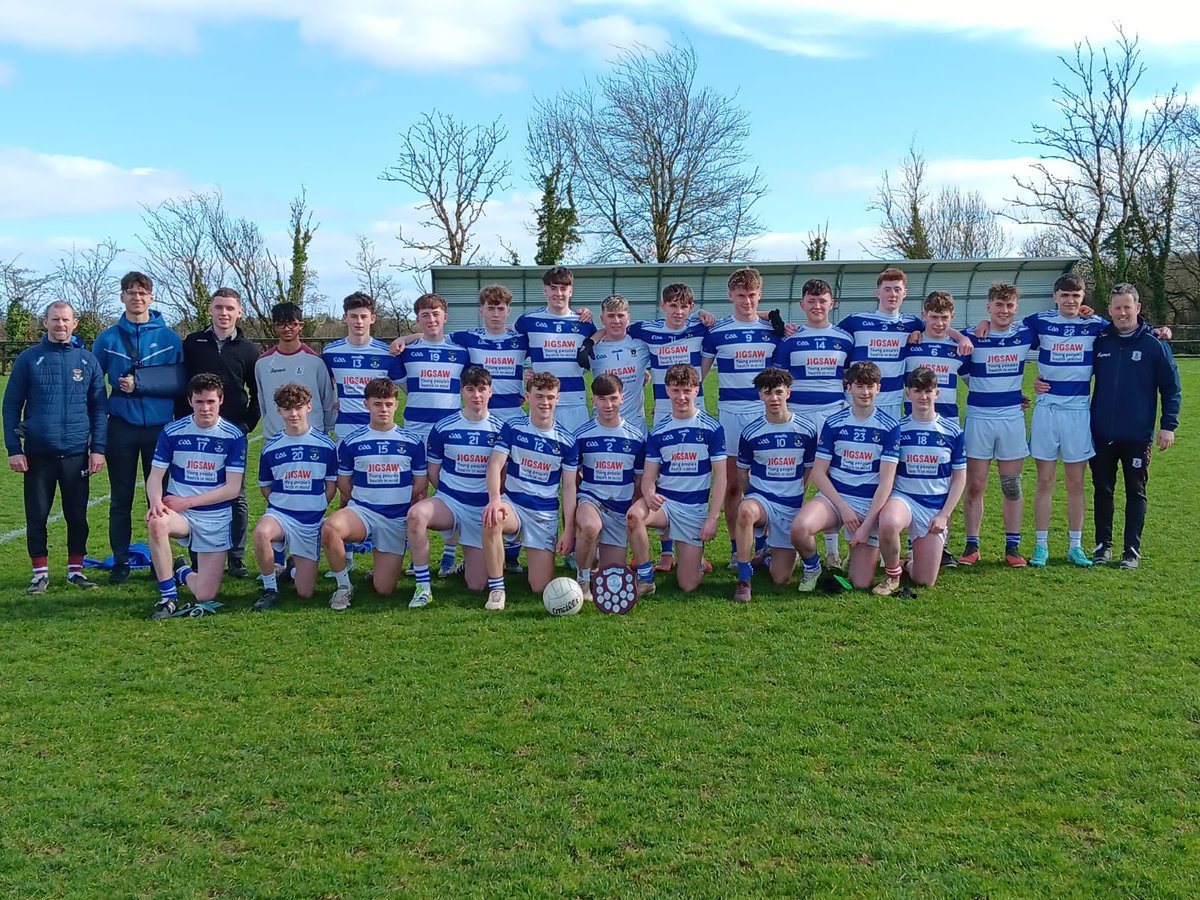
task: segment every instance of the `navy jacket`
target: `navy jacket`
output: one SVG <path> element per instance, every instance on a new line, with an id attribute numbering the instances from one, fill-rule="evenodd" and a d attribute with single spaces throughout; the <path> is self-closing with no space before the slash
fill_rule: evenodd
<path id="1" fill-rule="evenodd" d="M 1099 442 L 1150 442 L 1156 437 L 1155 416 L 1159 396 L 1162 403 L 1160 429 L 1176 431 L 1181 401 L 1181 383 L 1174 357 L 1168 345 L 1156 337 L 1151 327 L 1139 318 L 1138 328 L 1130 335 L 1122 337 L 1111 323 L 1098 335 L 1093 346 L 1093 370 L 1095 385 L 1091 406 L 1091 423 L 1094 438 Z"/>
<path id="2" fill-rule="evenodd" d="M 260 418 L 255 367 L 261 352 L 258 345 L 246 338 L 240 329 L 235 329 L 235 333 L 228 341 L 218 342 L 212 329 L 208 328 L 188 335 L 183 342 L 183 355 L 188 378 L 201 373 L 212 373 L 221 377 L 224 385 L 224 396 L 220 411 L 221 417 L 240 427 L 247 434 L 254 430 Z M 176 402 L 177 417 L 181 418 L 191 413 L 185 394 Z"/>
<path id="3" fill-rule="evenodd" d="M 181 338 L 166 324 L 159 311 L 151 311 L 149 322 L 134 324 L 122 314 L 115 324 L 98 334 L 92 349 L 110 384 L 109 413 L 133 425 L 146 426 L 161 426 L 172 420 L 177 398 L 184 394 L 186 385 Z M 119 390 L 118 380 L 129 372 L 135 369 L 135 389 L 131 395 Z M 171 377 L 148 377 L 144 371 L 140 378 L 138 372 L 152 367 L 157 375 L 167 375 Z M 131 359 L 129 353 L 131 347 L 137 358 Z"/>
<path id="4" fill-rule="evenodd" d="M 4 437 L 8 455 L 37 455 L 70 456 L 87 452 L 104 453 L 107 433 L 107 401 L 102 373 L 96 357 L 75 340 L 67 344 L 53 343 L 44 335 L 40 343 L 22 352 L 15 361 L 3 400 Z"/>

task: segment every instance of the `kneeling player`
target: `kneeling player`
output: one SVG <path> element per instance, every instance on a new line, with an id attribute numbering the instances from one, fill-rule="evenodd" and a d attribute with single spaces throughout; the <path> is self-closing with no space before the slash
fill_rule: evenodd
<path id="1" fill-rule="evenodd" d="M 792 540 L 805 565 L 799 589 L 805 592 L 813 590 L 822 567 L 816 551 L 815 535 L 841 525 L 851 546 L 849 573 L 851 582 L 860 589 L 871 587 L 878 558 L 878 539 L 874 530 L 880 511 L 890 495 L 899 456 L 899 422 L 875 408 L 875 399 L 880 390 L 881 378 L 879 366 L 862 360 L 845 369 L 844 383 L 851 400 L 850 408 L 830 417 L 824 425 L 810 478 L 820 493 L 800 510 L 792 527 Z"/>
<path id="2" fill-rule="evenodd" d="M 308 598 L 314 595 L 321 544 L 321 528 L 325 512 L 336 490 L 337 456 L 335 445 L 326 435 L 311 428 L 307 419 L 312 408 L 312 391 L 296 382 L 278 387 L 273 398 L 284 428 L 264 445 L 259 464 L 259 486 L 268 506 L 254 529 L 254 548 L 263 584 L 263 591 L 253 607 L 257 612 L 272 609 L 279 600 L 275 552 L 286 547 L 290 554 L 287 565 L 294 568 L 294 582 L 298 596 Z"/>
<path id="3" fill-rule="evenodd" d="M 770 367 L 756 375 L 753 383 L 763 403 L 764 418 L 747 426 L 740 438 L 737 463 L 744 498 L 738 506 L 735 535 L 738 564 L 738 579 L 733 598 L 735 602 L 749 602 L 751 598 L 751 562 L 755 547 L 755 531 L 765 529 L 767 546 L 770 550 L 770 574 L 775 584 L 787 584 L 795 568 L 796 554 L 790 538 L 791 526 L 803 503 L 808 470 L 813 464 L 817 438 L 813 423 L 789 410 L 792 376 L 781 368 Z"/>
<path id="4" fill-rule="evenodd" d="M 146 514 L 152 562 L 161 595 L 151 618 L 166 619 L 176 611 L 179 586 L 187 586 L 199 603 L 215 599 L 232 541 L 232 501 L 241 491 L 246 459 L 246 439 L 241 429 L 218 416 L 224 390 L 220 376 L 202 372 L 188 382 L 188 401 L 193 414 L 168 424 L 160 434 L 146 483 L 148 510 Z M 170 541 L 173 537 L 196 554 L 196 572 L 181 559 L 172 560 Z M 164 476 L 170 471 L 169 487 L 164 495 Z"/>
<path id="5" fill-rule="evenodd" d="M 554 420 L 559 398 L 559 379 L 545 372 L 532 374 L 527 385 L 530 415 L 503 425 L 487 465 L 487 505 L 483 511 L 483 539 L 489 591 L 485 609 L 504 610 L 506 602 L 504 579 L 504 536 L 519 534 L 526 551 L 529 585 L 533 591 L 540 594 L 555 575 L 555 552 L 566 555 L 573 546 L 578 452 L 575 437 Z M 559 495 L 561 484 L 563 524 L 559 531 Z"/>
<path id="6" fill-rule="evenodd" d="M 899 589 L 901 571 L 901 531 L 907 529 L 912 543 L 912 559 L 908 572 L 915 585 L 931 586 L 936 582 L 945 545 L 949 520 L 962 496 L 966 481 L 966 460 L 963 431 L 956 421 L 937 414 L 935 405 L 939 396 L 938 374 L 930 368 L 920 367 L 908 374 L 906 396 L 913 412 L 900 422 L 900 452 L 893 492 L 880 514 L 878 530 L 880 550 L 885 568 L 885 578 L 872 590 L 876 595 L 887 596 Z"/>
<path id="7" fill-rule="evenodd" d="M 613 373 L 595 376 L 592 389 L 595 418 L 576 433 L 582 478 L 578 488 L 576 519 L 576 555 L 579 583 L 587 600 L 591 600 L 591 568 L 595 554 L 601 567 L 625 564 L 628 541 L 626 516 L 637 490 L 644 463 L 645 439 L 637 426 L 621 417 L 625 399 L 621 380 Z M 641 388 L 635 384 L 632 388 L 641 396 Z"/>
<path id="8" fill-rule="evenodd" d="M 395 424 L 398 388 L 389 378 L 375 378 L 367 384 L 362 395 L 370 417 L 369 424 L 348 434 L 338 447 L 338 488 L 346 504 L 325 521 L 321 534 L 322 545 L 338 587 L 329 599 L 332 610 L 343 611 L 351 604 L 353 590 L 346 562 L 345 544 L 371 540 L 374 550 L 373 585 L 377 593 L 387 596 L 395 590 L 402 568 L 406 542 L 406 519 L 413 496 L 424 497 L 427 487 L 425 452 L 421 440 Z"/>
<path id="9" fill-rule="evenodd" d="M 720 423 L 697 409 L 695 403 L 699 387 L 699 373 L 691 365 L 681 364 L 669 368 L 664 379 L 672 414 L 658 422 L 647 437 L 645 468 L 641 485 L 641 499 L 632 505 L 626 520 L 631 548 L 638 571 L 638 595 L 653 592 L 646 527 L 668 529 L 675 543 L 678 562 L 676 573 L 680 589 L 693 592 L 703 579 L 703 544 L 715 538 L 726 482 L 724 431 Z"/>
<path id="10" fill-rule="evenodd" d="M 482 517 L 487 495 L 487 464 L 502 427 L 501 421 L 488 412 L 493 390 L 491 373 L 480 366 L 469 366 L 461 376 L 462 410 L 434 425 L 429 435 L 427 461 L 429 483 L 435 487 L 435 495 L 413 504 L 407 518 L 408 541 L 417 584 L 409 607 L 422 608 L 433 599 L 429 567 L 429 530 L 458 534 L 464 555 L 464 571 L 467 587 L 473 591 L 483 590 L 487 580 L 483 549 Z"/>

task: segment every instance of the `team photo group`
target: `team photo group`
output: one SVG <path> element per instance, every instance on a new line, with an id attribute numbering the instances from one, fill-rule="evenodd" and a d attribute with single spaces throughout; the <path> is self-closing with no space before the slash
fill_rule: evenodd
<path id="1" fill-rule="evenodd" d="M 1145 323 L 1135 285 L 1114 285 L 1104 319 L 1086 305 L 1084 282 L 1066 273 L 1053 286 L 1053 309 L 1022 316 L 1015 285 L 992 284 L 983 320 L 959 332 L 951 293 L 935 290 L 922 299 L 919 316 L 905 311 L 906 273 L 887 267 L 877 278 L 878 309 L 832 321 L 837 301 L 830 283 L 812 278 L 801 287 L 799 324 L 760 309 L 763 280 L 752 267 L 733 272 L 722 317 L 698 308 L 689 285 L 663 287 L 656 321 L 632 322 L 627 298 L 609 295 L 597 313 L 572 308 L 573 275 L 557 266 L 543 276 L 546 307 L 511 318 L 514 295 L 500 284 L 479 291 L 479 328 L 448 333 L 446 300 L 426 293 L 414 303 L 415 332 L 388 343 L 374 336 L 375 301 L 360 291 L 342 301 L 346 335 L 317 353 L 302 342 L 303 310 L 285 302 L 271 310 L 277 344 L 265 353 L 238 328 L 242 298 L 226 287 L 213 294 L 210 327 L 181 339 L 153 308 L 153 283 L 135 271 L 121 279 L 122 316 L 87 349 L 74 335 L 77 314 L 68 302 L 49 304 L 42 341 L 17 357 L 4 395 L 4 428 L 10 468 L 23 476 L 31 594 L 45 593 L 50 582 L 47 524 L 57 490 L 67 527 L 68 585 L 97 588 L 85 573 L 90 476 L 109 472 L 110 585 L 129 581 L 134 530 L 145 535 L 157 591 L 152 618 L 179 616 L 218 599 L 223 577 L 248 577 L 247 540 L 263 587 L 253 609 L 272 610 L 291 587 L 300 598 L 315 596 L 322 553 L 334 583 L 329 606 L 344 611 L 353 602 L 356 556 L 381 597 L 412 578 L 412 609 L 433 601 L 433 575 L 460 575 L 488 610 L 504 610 L 514 576 L 540 594 L 554 581 L 560 556 L 574 571 L 583 603 L 607 588 L 594 574 L 629 565 L 628 602 L 655 593 L 655 576 L 671 572 L 684 593 L 698 590 L 715 562 L 704 555 L 724 516 L 736 578 L 732 600 L 750 602 L 755 573 L 806 592 L 829 582 L 886 595 L 936 583 L 941 568 L 993 561 L 1013 567 L 1139 565 L 1150 459 L 1173 444 L 1182 393 L 1166 330 Z M 1004 551 L 981 542 L 985 494 L 994 460 L 1002 501 Z M 256 481 L 267 505 L 251 532 L 246 497 L 247 457 L 262 425 Z M 1032 553 L 1022 547 L 1025 458 L 1037 466 Z M 1066 539 L 1050 540 L 1053 498 L 1060 471 L 1066 495 Z M 1126 491 L 1124 529 L 1114 537 L 1114 496 L 1119 468 Z M 1085 470 L 1090 467 L 1094 539 L 1084 548 Z M 716 366 L 716 418 L 707 414 L 702 384 Z M 144 522 L 132 521 L 140 469 L 148 502 Z M 441 535 L 442 558 L 431 561 L 431 531 Z M 1037 366 L 1032 391 L 1025 393 L 1026 362 Z M 958 405 L 959 381 L 967 385 L 963 420 Z"/>

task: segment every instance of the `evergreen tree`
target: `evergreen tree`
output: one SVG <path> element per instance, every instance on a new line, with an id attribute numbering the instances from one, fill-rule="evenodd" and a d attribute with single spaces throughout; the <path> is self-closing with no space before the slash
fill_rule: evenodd
<path id="1" fill-rule="evenodd" d="M 582 242 L 578 232 L 579 222 L 570 182 L 566 187 L 566 206 L 562 202 L 559 186 L 562 170 L 561 165 L 556 165 L 544 181 L 542 202 L 537 213 L 538 242 L 535 263 L 540 266 L 554 266 L 562 262 L 571 247 Z"/>

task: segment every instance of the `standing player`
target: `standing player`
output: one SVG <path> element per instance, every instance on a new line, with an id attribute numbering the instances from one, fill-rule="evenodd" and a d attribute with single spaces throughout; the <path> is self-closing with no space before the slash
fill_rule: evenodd
<path id="1" fill-rule="evenodd" d="M 996 460 L 1003 498 L 1003 517 L 1006 535 L 1005 559 L 1010 567 L 1025 567 L 1027 563 L 1020 553 L 1020 533 L 1024 507 L 1022 493 L 1021 473 L 1028 450 L 1023 410 L 1022 381 L 1028 352 L 1037 345 L 1037 338 L 1027 326 L 1015 322 L 1020 293 L 1015 286 L 997 282 L 988 289 L 989 330 L 985 338 L 976 333 L 976 343 L 966 370 L 962 374 L 969 386 L 965 423 L 965 447 L 967 458 L 967 492 L 964 507 L 966 546 L 959 564 L 972 565 L 980 560 L 980 532 L 983 516 L 983 501 L 992 459 Z"/>
<path id="2" fill-rule="evenodd" d="M 762 419 L 746 427 L 740 439 L 737 462 L 744 498 L 738 507 L 735 536 L 738 565 L 738 579 L 733 598 L 737 602 L 750 602 L 751 595 L 752 558 L 755 546 L 755 529 L 766 529 L 767 546 L 771 548 L 770 573 L 774 584 L 786 584 L 795 569 L 796 553 L 790 537 L 792 524 L 803 504 L 808 472 L 814 461 L 817 435 L 812 422 L 788 409 L 792 376 L 782 368 L 769 367 L 753 379 L 764 407 Z"/>
<path id="3" fill-rule="evenodd" d="M 484 286 L 479 295 L 479 314 L 485 327 L 453 332 L 450 336 L 450 340 L 468 351 L 471 364 L 486 369 L 491 375 L 491 396 L 487 407 L 489 414 L 503 422 L 511 421 L 523 417 L 525 366 L 528 353 L 528 338 L 507 327 L 507 320 L 511 310 L 513 295 L 506 287 L 498 284 Z"/>
<path id="4" fill-rule="evenodd" d="M 166 619 L 176 611 L 178 587 L 187 586 L 199 603 L 212 600 L 217 594 L 229 550 L 233 547 L 233 501 L 241 493 L 246 459 L 246 438 L 240 427 L 221 418 L 219 412 L 224 396 L 224 383 L 219 375 L 204 373 L 193 376 L 188 382 L 188 401 L 193 413 L 166 425 L 160 434 L 146 486 L 148 501 L 147 521 L 152 562 L 161 595 L 151 618 Z M 179 557 L 173 561 L 169 542 L 174 537 L 196 554 L 196 571 Z M 169 471 L 169 485 L 164 493 L 164 481 Z"/>
<path id="5" fill-rule="evenodd" d="M 643 431 L 623 418 L 622 412 L 626 405 L 621 382 L 617 376 L 608 373 L 595 376 L 592 385 L 595 418 L 574 435 L 578 446 L 581 478 L 577 494 L 576 527 L 576 558 L 578 565 L 578 579 L 586 600 L 591 600 L 591 571 L 593 559 L 599 549 L 598 560 L 601 567 L 625 564 L 628 543 L 626 517 L 637 491 L 644 464 L 645 439 Z M 641 385 L 633 389 L 641 396 Z"/>
<path id="6" fill-rule="evenodd" d="M 362 292 L 354 292 L 343 300 L 344 318 L 347 328 L 347 338 L 329 343 L 321 354 L 331 374 L 337 394 L 337 414 L 335 430 L 339 442 L 352 432 L 366 426 L 372 420 L 364 402 L 364 389 L 372 380 L 387 375 L 391 361 L 387 342 L 371 338 L 371 329 L 376 320 L 374 299 Z"/>
<path id="7" fill-rule="evenodd" d="M 936 414 L 957 422 L 959 418 L 957 398 L 958 380 L 968 364 L 968 357 L 959 354 L 958 340 L 948 336 L 955 309 L 954 297 L 946 291 L 933 291 L 925 299 L 923 306 L 924 336 L 920 342 L 908 345 L 904 354 L 905 378 L 919 368 L 929 368 L 937 375 L 939 394 L 936 404 Z M 912 412 L 912 404 L 906 399 L 903 410 L 906 415 Z"/>
<path id="8" fill-rule="evenodd" d="M 279 601 L 276 562 L 285 549 L 290 551 L 292 559 L 289 563 L 298 596 L 308 598 L 314 595 L 321 544 L 321 530 L 325 512 L 336 491 L 337 471 L 337 451 L 327 434 L 309 425 L 313 393 L 301 383 L 284 384 L 274 391 L 275 418 L 282 423 L 282 430 L 267 440 L 261 453 L 258 472 L 259 487 L 268 504 L 254 531 L 253 544 L 264 590 L 252 608 L 261 612 L 273 608 Z"/>
<path id="9" fill-rule="evenodd" d="M 335 430 L 337 397 L 328 367 L 322 357 L 301 341 L 303 314 L 301 307 L 295 303 L 285 302 L 272 306 L 272 326 L 277 338 L 277 345 L 263 353 L 255 364 L 255 378 L 259 398 L 272 398 L 277 389 L 285 385 L 296 384 L 306 387 L 317 404 L 307 422 L 318 432 L 328 434 Z M 263 439 L 269 439 L 284 430 L 284 424 L 272 403 L 263 403 L 260 411 Z"/>
<path id="10" fill-rule="evenodd" d="M 761 415 L 761 402 L 753 384 L 755 376 L 773 362 L 779 340 L 772 326 L 758 317 L 758 307 L 762 292 L 762 280 L 758 270 L 745 268 L 733 272 L 728 281 L 729 298 L 733 306 L 733 315 L 717 321 L 710 329 L 702 347 L 705 359 L 715 359 L 718 372 L 718 415 L 724 434 L 724 447 L 737 448 L 743 430 Z M 740 482 L 737 476 L 737 459 L 735 454 L 726 458 L 724 511 L 727 525 L 736 521 L 738 505 L 742 498 Z M 730 568 L 736 568 L 736 558 L 731 551 Z"/>
<path id="11" fill-rule="evenodd" d="M 332 514 L 322 526 L 321 540 L 337 586 L 330 600 L 330 607 L 340 612 L 350 605 L 353 594 L 344 546 L 346 542 L 359 543 L 369 539 L 374 549 L 373 585 L 377 593 L 386 597 L 395 590 L 402 567 L 406 538 L 406 519 L 413 497 L 424 498 L 427 488 L 425 451 L 420 439 L 395 424 L 398 388 L 389 378 L 381 377 L 368 382 L 362 394 L 370 417 L 369 424 L 349 433 L 338 445 L 338 487 L 343 499 L 343 507 Z"/>
<path id="12" fill-rule="evenodd" d="M 878 529 L 880 549 L 886 576 L 873 590 L 876 595 L 887 596 L 899 589 L 901 571 L 901 531 L 907 529 L 912 545 L 912 559 L 908 574 L 916 585 L 931 586 L 936 582 L 947 537 L 949 520 L 963 494 L 967 466 L 963 433 L 957 421 L 942 416 L 936 412 L 939 375 L 930 368 L 920 367 L 907 375 L 907 402 L 914 411 L 900 422 L 900 451 L 893 492 L 880 513 Z"/>
<path id="13" fill-rule="evenodd" d="M 568 554 L 574 541 L 578 450 L 574 436 L 555 420 L 560 398 L 558 378 L 543 371 L 530 377 L 528 384 L 529 416 L 504 425 L 487 463 L 487 505 L 483 511 L 483 539 L 489 590 L 485 610 L 504 610 L 506 601 L 503 536 L 519 534 L 526 551 L 529 585 L 534 592 L 541 593 L 554 576 L 555 553 Z M 561 486 L 562 528 L 558 527 Z"/>
<path id="14" fill-rule="evenodd" d="M 594 375 L 611 374 L 621 382 L 624 404 L 620 412 L 623 420 L 642 434 L 646 433 L 645 405 L 643 390 L 650 361 L 648 349 L 644 342 L 629 335 L 629 303 L 622 295 L 613 295 L 602 301 L 600 319 L 604 330 L 598 340 L 588 339 L 581 349 L 578 360 L 581 368 L 590 369 Z"/>
<path id="15" fill-rule="evenodd" d="M 433 598 L 429 569 L 429 530 L 457 534 L 463 549 L 465 578 L 468 589 L 478 591 L 484 588 L 487 580 L 483 555 L 482 516 L 487 496 L 486 469 L 491 452 L 498 438 L 503 423 L 489 412 L 489 403 L 493 396 L 493 379 L 488 370 L 478 366 L 469 366 L 461 376 L 462 406 L 460 412 L 439 421 L 429 434 L 427 460 L 429 484 L 435 489 L 434 495 L 413 504 L 407 516 L 407 531 L 416 584 L 410 608 L 425 607 Z"/>
<path id="16" fill-rule="evenodd" d="M 514 326 L 515 331 L 527 337 L 532 372 L 554 374 L 560 386 L 559 405 L 556 422 L 571 435 L 589 420 L 586 391 L 582 369 L 578 363 L 578 353 L 584 341 L 597 331 L 592 322 L 585 322 L 569 308 L 573 289 L 573 276 L 569 268 L 553 267 L 543 275 L 543 289 L 547 302 L 546 307 L 520 315 Z"/>
<path id="17" fill-rule="evenodd" d="M 813 591 L 822 568 L 816 552 L 815 535 L 842 525 L 851 546 L 849 573 L 851 582 L 860 589 L 870 588 L 878 559 L 877 519 L 891 492 L 899 455 L 899 422 L 875 407 L 875 398 L 880 392 L 881 375 L 877 366 L 870 362 L 855 362 L 846 369 L 844 385 L 851 398 L 851 407 L 830 417 L 823 427 L 810 479 L 820 493 L 800 510 L 791 529 L 793 543 L 805 565 L 798 589 L 803 592 Z"/>
<path id="18" fill-rule="evenodd" d="M 647 439 L 645 464 L 640 497 L 631 507 L 627 517 L 629 541 L 638 574 L 638 596 L 654 592 L 653 571 L 650 564 L 647 527 L 668 529 L 677 546 L 678 564 L 676 571 L 678 586 L 685 592 L 695 591 L 703 579 L 703 544 L 715 538 L 721 502 L 726 492 L 726 479 L 724 431 L 720 423 L 695 407 L 700 375 L 693 366 L 680 364 L 667 371 L 665 381 L 673 414 L 653 427 Z"/>

